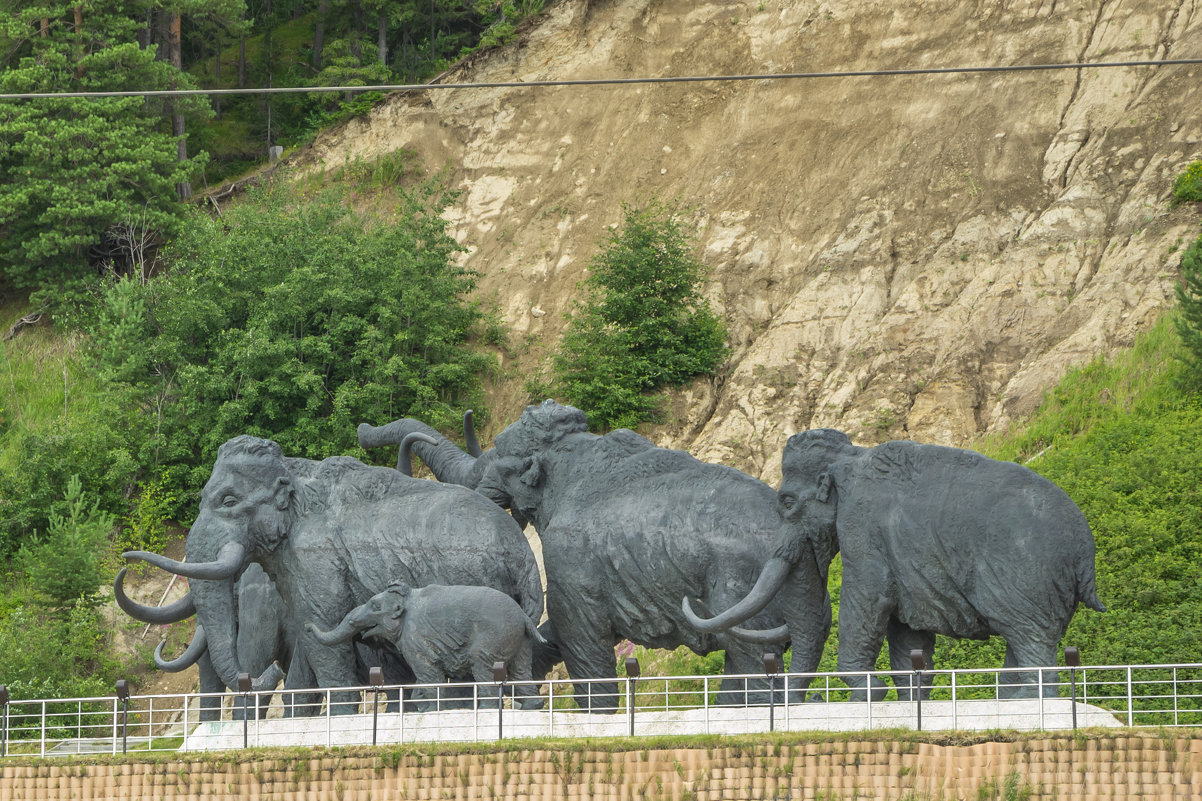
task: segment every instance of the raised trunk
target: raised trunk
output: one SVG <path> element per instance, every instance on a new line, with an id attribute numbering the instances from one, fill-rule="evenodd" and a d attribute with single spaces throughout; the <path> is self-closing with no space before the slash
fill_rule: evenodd
<path id="1" fill-rule="evenodd" d="M 379 427 L 361 424 L 358 429 L 358 436 L 361 447 L 370 448 L 392 445 L 399 446 L 406 436 L 413 433 L 423 433 L 433 438 L 437 444 L 418 442 L 414 444 L 413 450 L 431 470 L 440 482 L 456 484 L 476 489 L 484 466 L 430 426 L 408 417 Z"/>
<path id="2" fill-rule="evenodd" d="M 330 631 L 323 631 L 317 628 L 312 622 L 306 623 L 306 627 L 321 644 L 331 646 L 349 642 L 358 631 L 348 620 L 344 619 L 336 628 Z"/>

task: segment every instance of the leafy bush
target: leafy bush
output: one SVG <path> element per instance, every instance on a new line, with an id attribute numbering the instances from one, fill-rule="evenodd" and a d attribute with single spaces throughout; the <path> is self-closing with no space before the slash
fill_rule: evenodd
<path id="1" fill-rule="evenodd" d="M 84 697 L 110 694 L 118 672 L 118 663 L 109 653 L 109 637 L 104 633 L 106 626 L 99 612 L 81 604 L 72 607 L 59 616 L 44 615 L 31 606 L 17 606 L 6 614 L 0 614 L 0 673 L 13 699 Z"/>
<path id="2" fill-rule="evenodd" d="M 698 291 L 706 270 L 690 251 L 690 243 L 672 209 L 655 203 L 642 209 L 624 206 L 624 224 L 609 234 L 607 246 L 590 262 L 590 273 L 583 283 L 584 297 L 576 305 L 553 363 L 559 390 L 567 400 L 587 412 L 591 425 L 597 428 L 632 427 L 641 422 L 660 420 L 662 399 L 650 393 L 667 386 L 680 386 L 696 375 L 714 372 L 726 355 L 726 327 Z"/>
<path id="3" fill-rule="evenodd" d="M 1181 358 L 1187 368 L 1182 377 L 1184 386 L 1197 390 L 1202 390 L 1202 236 L 1192 243 L 1182 256 L 1181 267 L 1181 282 L 1175 287 L 1180 310 L 1177 320 L 1177 330 L 1184 347 Z M 1201 167 L 1202 162 L 1195 162 Z"/>
<path id="4" fill-rule="evenodd" d="M 1197 202 L 1202 201 L 1202 160 L 1192 162 L 1185 171 L 1174 180 L 1172 191 L 1174 205 L 1184 202 Z"/>
<path id="5" fill-rule="evenodd" d="M 148 461 L 162 469 L 179 466 L 169 474 L 174 490 L 202 485 L 221 442 L 244 433 L 275 439 L 289 455 L 319 458 L 357 450 L 356 425 L 363 421 L 381 422 L 408 415 L 422 417 L 437 426 L 454 426 L 462 408 L 479 400 L 479 375 L 493 362 L 467 345 L 482 313 L 465 298 L 475 284 L 474 274 L 454 264 L 458 247 L 439 213 L 450 197 L 432 182 L 412 190 L 399 190 L 393 215 L 370 223 L 349 209 L 336 189 L 305 195 L 278 184 L 257 192 L 216 220 L 198 212 L 168 252 L 171 274 L 143 285 L 128 280 L 111 286 L 94 332 L 103 372 L 119 385 L 150 423 Z"/>

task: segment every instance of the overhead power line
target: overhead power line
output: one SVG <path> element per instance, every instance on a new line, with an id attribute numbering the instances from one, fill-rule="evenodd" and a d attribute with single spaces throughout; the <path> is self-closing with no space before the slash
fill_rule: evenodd
<path id="1" fill-rule="evenodd" d="M 381 91 L 385 92 L 511 88 L 649 85 L 654 84 L 764 81 L 971 74 L 1116 68 L 1177 66 L 1202 64 L 1202 59 L 1167 59 L 1108 62 L 902 69 L 725 75 L 518 81 L 373 85 L 176 90 L 145 90 L 86 92 L 0 93 L 0 100 L 123 97 L 177 97 L 199 95 L 266 95 L 271 94 Z"/>

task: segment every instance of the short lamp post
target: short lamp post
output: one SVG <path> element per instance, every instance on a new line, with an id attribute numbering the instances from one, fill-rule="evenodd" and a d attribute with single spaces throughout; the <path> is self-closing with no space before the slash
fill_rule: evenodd
<path id="1" fill-rule="evenodd" d="M 1076 684 L 1076 670 L 1080 665 L 1080 656 L 1078 647 L 1069 646 L 1064 649 L 1065 664 L 1070 668 L 1070 689 L 1072 725 L 1074 731 L 1078 728 L 1075 694 Z"/>
<path id="2" fill-rule="evenodd" d="M 373 716 L 373 727 L 372 740 L 373 746 L 377 744 L 378 718 L 378 699 L 381 686 L 383 683 L 382 667 L 376 666 L 369 669 L 369 683 L 373 689 L 373 700 L 372 704 Z"/>
<path id="3" fill-rule="evenodd" d="M 769 688 L 769 720 L 770 732 L 774 730 L 774 716 L 776 676 L 781 671 L 781 662 L 778 654 L 771 652 L 763 653 L 763 663 L 765 672 L 768 678 Z"/>
<path id="4" fill-rule="evenodd" d="M 505 663 L 501 661 L 493 662 L 492 670 L 494 680 L 498 685 L 498 740 L 503 739 L 503 707 L 505 692 L 505 683 L 507 680 L 507 669 Z"/>
<path id="5" fill-rule="evenodd" d="M 641 667 L 637 658 L 630 656 L 625 659 L 625 666 L 627 681 L 627 702 L 629 726 L 629 735 L 634 736 L 634 715 L 635 705 L 634 701 L 635 689 L 635 682 L 641 675 Z"/>
<path id="6" fill-rule="evenodd" d="M 0 757 L 7 756 L 8 713 L 10 697 L 8 689 L 6 685 L 0 685 Z"/>
<path id="7" fill-rule="evenodd" d="M 914 672 L 912 679 L 912 688 L 913 696 L 916 700 L 916 730 L 922 731 L 922 716 L 921 712 L 922 694 L 921 690 L 922 686 L 922 672 L 926 667 L 925 655 L 921 649 L 914 649 L 910 651 L 910 658 L 912 669 Z"/>
<path id="8" fill-rule="evenodd" d="M 243 725 L 244 733 L 244 749 L 248 747 L 248 720 L 249 696 L 252 686 L 251 679 L 249 673 L 239 673 L 237 677 L 237 687 L 242 696 Z"/>
<path id="9" fill-rule="evenodd" d="M 122 754 L 127 753 L 128 710 L 128 706 L 130 694 L 128 684 L 126 680 L 122 679 L 116 681 L 115 688 L 116 697 L 122 702 Z"/>

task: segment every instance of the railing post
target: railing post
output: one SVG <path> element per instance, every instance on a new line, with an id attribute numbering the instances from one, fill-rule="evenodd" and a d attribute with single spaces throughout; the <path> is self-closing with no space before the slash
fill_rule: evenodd
<path id="1" fill-rule="evenodd" d="M 40 756 L 45 756 L 46 750 L 46 700 L 41 701 L 41 720 L 40 743 Z M 116 702 L 114 699 L 114 709 L 113 752 L 115 755 L 116 725 Z"/>
<path id="2" fill-rule="evenodd" d="M 1178 710 L 1178 686 L 1177 669 L 1175 666 L 1172 670 L 1173 702 L 1174 712 L 1174 726 L 1179 725 Z"/>
<path id="3" fill-rule="evenodd" d="M 709 676 L 703 677 L 703 702 L 705 726 L 705 732 L 708 736 L 710 732 L 710 715 L 709 696 L 710 694 L 708 685 L 709 683 Z"/>
<path id="4" fill-rule="evenodd" d="M 958 672 L 954 669 L 951 673 L 951 694 L 953 731 L 958 731 L 957 690 L 957 678 Z"/>
<path id="5" fill-rule="evenodd" d="M 1132 666 L 1126 667 L 1127 683 L 1128 718 L 1128 727 L 1133 727 L 1133 698 L 1132 675 Z"/>
<path id="6" fill-rule="evenodd" d="M 7 756 L 8 723 L 9 709 L 9 692 L 6 685 L 0 685 L 0 758 Z"/>
<path id="7" fill-rule="evenodd" d="M 867 724 L 870 731 L 873 727 L 872 690 L 872 677 L 871 673 L 865 673 L 866 686 Z"/>
<path id="8" fill-rule="evenodd" d="M 112 739 L 111 754 L 115 756 L 117 752 L 117 729 L 119 698 L 115 696 L 113 702 L 112 731 Z M 43 739 L 45 732 L 45 702 L 43 702 Z"/>
<path id="9" fill-rule="evenodd" d="M 1039 670 L 1037 675 L 1038 709 L 1038 726 L 1040 731 L 1044 731 L 1044 690 L 1043 671 Z"/>
<path id="10" fill-rule="evenodd" d="M 183 746 L 183 750 L 188 750 L 188 740 L 190 736 L 190 733 L 188 721 L 188 694 L 183 694 L 183 731 L 184 735 Z"/>
<path id="11" fill-rule="evenodd" d="M 790 724 L 789 717 L 790 713 L 789 694 L 789 675 L 786 671 L 784 675 L 784 717 L 785 715 L 784 727 L 787 732 L 790 728 Z"/>
<path id="12" fill-rule="evenodd" d="M 330 688 L 326 688 L 326 718 L 327 722 L 326 731 L 326 746 L 330 747 L 332 743 L 332 734 L 331 730 L 332 724 L 332 692 Z"/>

